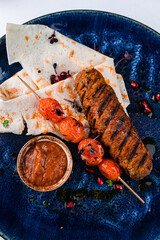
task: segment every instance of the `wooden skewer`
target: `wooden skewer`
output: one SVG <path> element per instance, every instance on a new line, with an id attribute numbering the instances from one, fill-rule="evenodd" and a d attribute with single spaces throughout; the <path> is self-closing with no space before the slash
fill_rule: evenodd
<path id="1" fill-rule="evenodd" d="M 145 201 L 131 188 L 120 176 L 118 179 L 132 192 L 144 205 Z"/>
<path id="2" fill-rule="evenodd" d="M 41 97 L 28 85 L 22 78 L 17 75 L 17 76 L 26 87 L 33 93 L 38 100 L 41 100 Z"/>

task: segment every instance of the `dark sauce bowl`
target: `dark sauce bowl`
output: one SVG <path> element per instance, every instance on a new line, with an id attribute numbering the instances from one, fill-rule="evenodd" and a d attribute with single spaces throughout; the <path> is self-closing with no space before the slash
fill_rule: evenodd
<path id="1" fill-rule="evenodd" d="M 69 149 L 68 148 L 62 141 L 55 137 L 50 136 L 46 135 L 47 136 L 42 136 L 36 137 L 28 141 L 21 149 L 18 155 L 17 162 L 17 170 L 20 177 L 23 182 L 29 187 L 34 190 L 44 192 L 51 191 L 56 189 L 63 185 L 66 182 L 70 175 L 72 170 L 73 164 L 72 156 Z M 59 145 L 62 148 L 66 155 L 67 159 L 67 167 L 65 172 L 62 178 L 57 182 L 52 185 L 46 186 L 38 186 L 28 180 L 25 175 L 23 171 L 23 165 L 24 157 L 27 152 L 34 144 L 38 142 L 42 142 L 43 141 L 47 141 L 52 142 Z"/>

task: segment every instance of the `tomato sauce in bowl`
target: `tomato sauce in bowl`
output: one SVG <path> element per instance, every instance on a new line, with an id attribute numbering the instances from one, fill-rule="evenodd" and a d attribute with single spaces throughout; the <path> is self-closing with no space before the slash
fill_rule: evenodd
<path id="1" fill-rule="evenodd" d="M 66 145 L 63 142 L 56 138 L 51 136 L 41 136 L 30 140 L 23 146 L 18 156 L 17 165 L 17 169 L 20 177 L 25 184 L 31 188 L 38 191 L 50 191 L 56 189 L 62 185 L 68 178 L 71 172 L 72 168 L 72 157 L 70 152 Z"/>

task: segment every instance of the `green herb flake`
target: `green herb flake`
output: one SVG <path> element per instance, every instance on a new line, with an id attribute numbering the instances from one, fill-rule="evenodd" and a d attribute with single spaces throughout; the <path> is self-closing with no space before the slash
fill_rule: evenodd
<path id="1" fill-rule="evenodd" d="M 34 201 L 34 197 L 32 196 L 30 196 L 29 199 L 32 203 Z"/>
<path id="2" fill-rule="evenodd" d="M 109 180 L 107 180 L 106 183 L 108 186 L 108 187 L 112 187 L 113 185 L 113 181 Z"/>
<path id="3" fill-rule="evenodd" d="M 8 126 L 9 122 L 9 120 L 4 120 L 4 122 L 2 123 L 5 128 Z"/>

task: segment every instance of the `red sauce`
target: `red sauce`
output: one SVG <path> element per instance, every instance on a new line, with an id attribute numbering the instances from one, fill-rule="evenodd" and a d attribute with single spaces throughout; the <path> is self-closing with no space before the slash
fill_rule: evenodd
<path id="1" fill-rule="evenodd" d="M 28 180 L 30 182 L 38 186 L 50 186 L 56 183 L 62 178 L 66 171 L 67 167 L 67 157 L 63 149 L 57 144 L 53 142 L 46 141 L 42 141 L 35 144 L 30 148 L 29 149 L 24 156 L 24 159 L 22 168 L 24 175 Z"/>

